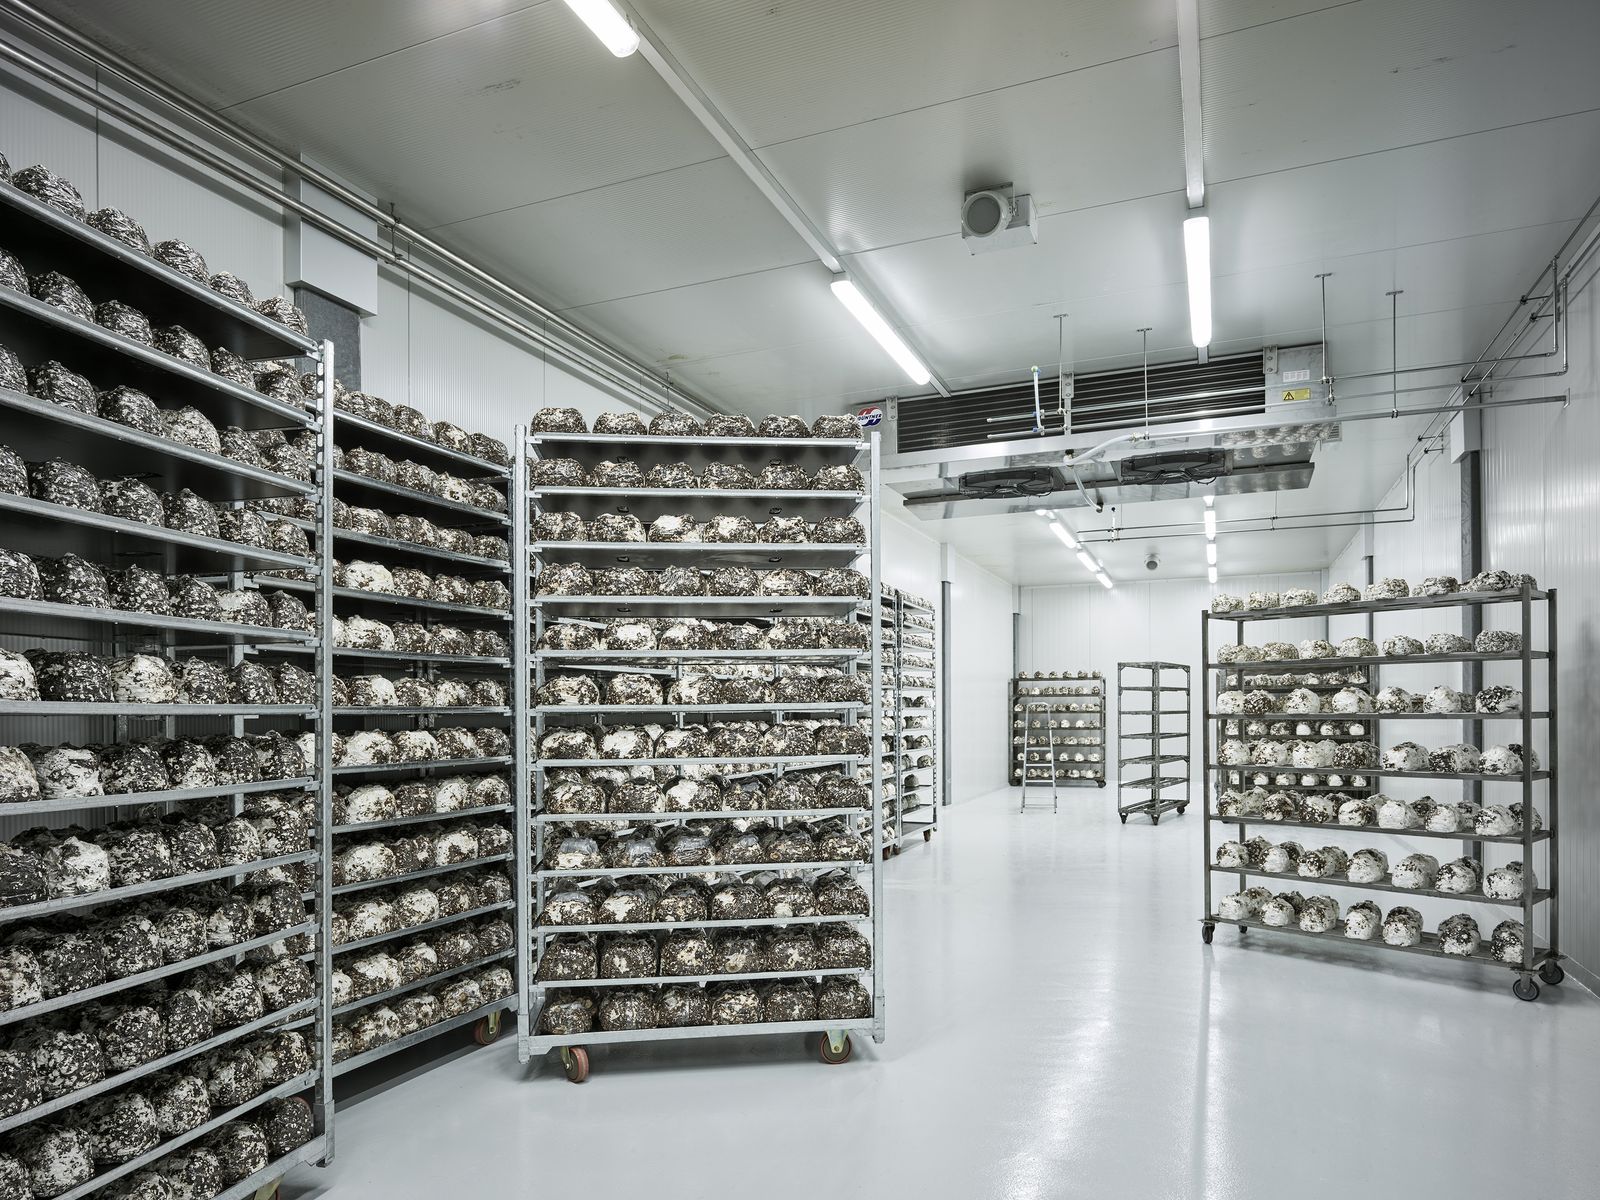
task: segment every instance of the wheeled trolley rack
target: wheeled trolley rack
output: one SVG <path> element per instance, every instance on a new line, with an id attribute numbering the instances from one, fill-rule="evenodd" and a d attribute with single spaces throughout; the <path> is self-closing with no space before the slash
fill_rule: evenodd
<path id="1" fill-rule="evenodd" d="M 593 1046 L 729 1036 L 819 1034 L 822 1060 L 839 1063 L 851 1054 L 851 1034 L 885 1035 L 882 953 L 882 671 L 877 439 L 564 432 L 545 428 L 520 437 L 513 560 L 533 569 L 518 571 L 517 686 L 532 719 L 517 724 L 526 810 L 517 851 L 519 935 L 526 1003 L 518 1012 L 520 1058 L 560 1050 L 569 1080 L 585 1080 Z"/>
<path id="2" fill-rule="evenodd" d="M 1254 621 L 1366 614 L 1380 627 L 1390 614 L 1405 613 L 1414 631 L 1420 613 L 1435 627 L 1429 645 L 1405 636 L 1384 640 L 1385 653 L 1286 661 L 1285 670 L 1363 668 L 1378 676 L 1391 667 L 1469 667 L 1503 677 L 1505 682 L 1465 694 L 1443 683 L 1423 697 L 1398 689 L 1347 695 L 1334 714 L 1296 710 L 1292 719 L 1311 725 L 1328 716 L 1380 732 L 1401 726 L 1419 738 L 1436 729 L 1486 745 L 1396 743 L 1360 773 L 1400 790 L 1407 779 L 1433 789 L 1446 780 L 1462 787 L 1460 800 L 1371 798 L 1296 788 L 1244 790 L 1221 783 L 1215 746 L 1222 726 L 1241 720 L 1241 702 L 1270 719 L 1266 694 L 1232 693 L 1224 712 L 1209 695 L 1204 699 L 1206 734 L 1203 939 L 1209 944 L 1218 925 L 1458 962 L 1500 966 L 1516 973 L 1512 992 L 1521 1000 L 1537 999 L 1541 983 L 1561 983 L 1557 743 L 1557 596 L 1522 578 L 1492 571 L 1456 591 L 1454 581 L 1431 580 L 1428 595 L 1201 615 L 1203 661 L 1214 666 L 1213 622 L 1233 623 L 1233 644 L 1242 645 Z M 1365 854 L 1359 879 L 1352 876 L 1356 858 L 1338 847 L 1299 850 L 1292 856 L 1260 839 L 1267 830 L 1416 840 L 1419 853 L 1457 844 L 1466 854 L 1451 863 L 1410 855 L 1394 864 Z M 1325 888 L 1369 898 L 1342 913 L 1329 897 L 1298 901 L 1288 894 Z M 1486 802 L 1517 796 L 1517 805 L 1480 807 L 1472 794 L 1481 789 Z M 1230 876 L 1238 892 L 1217 896 L 1213 880 Z M 1350 743 L 1331 740 L 1306 752 L 1320 757 Z M 1473 637 L 1446 631 L 1447 619 L 1458 617 Z M 1541 767 L 1533 749 L 1542 739 L 1549 764 Z M 1218 846 L 1212 830 L 1224 828 L 1230 839 Z M 1250 888 L 1285 887 L 1282 897 Z M 1372 899 L 1395 903 L 1386 916 Z M 1499 628 L 1479 630 L 1499 616 Z"/>
<path id="3" fill-rule="evenodd" d="M 229 1171 L 215 1186 L 229 1200 L 270 1189 L 291 1167 L 331 1157 L 332 1103 L 329 1073 L 326 834 L 330 818 L 326 562 L 298 528 L 246 508 L 265 499 L 325 524 L 331 463 L 332 350 L 99 228 L 138 229 L 108 208 L 95 226 L 14 186 L 0 185 L 0 245 L 31 279 L 28 291 L 0 285 L 0 661 L 0 778 L 7 838 L 7 1005 L 0 1018 L 12 1054 L 12 1098 L 32 1083 L 32 1103 L 8 1107 L 0 1129 L 29 1171 L 45 1171 L 69 1200 L 100 1193 L 137 1172 L 179 1176 L 188 1150 L 228 1143 Z M 254 1058 L 267 1048 L 276 1067 L 251 1088 L 199 1090 L 184 1102 L 182 1128 L 151 1123 L 149 1100 L 201 1065 Z M 283 572 L 309 591 L 299 598 L 255 573 Z M 68 1077 L 35 1081 L 31 1062 L 54 1061 Z M 265 1127 L 279 1135 L 244 1152 Z"/>
<path id="4" fill-rule="evenodd" d="M 1190 803 L 1190 752 L 1191 748 L 1190 669 L 1187 664 L 1152 661 L 1118 663 L 1118 815 L 1124 825 L 1131 813 L 1146 815 L 1156 825 L 1164 812 L 1176 810 L 1181 815 Z M 1122 792 L 1134 793 L 1138 797 L 1126 804 L 1119 802 Z"/>
<path id="5" fill-rule="evenodd" d="M 893 791 L 893 822 L 885 836 L 894 853 L 917 838 L 931 842 L 939 820 L 937 694 L 935 609 L 923 599 L 895 588 L 891 597 L 893 614 L 893 668 L 885 674 L 895 685 L 885 691 L 891 705 L 885 716 L 890 741 L 888 771 Z"/>

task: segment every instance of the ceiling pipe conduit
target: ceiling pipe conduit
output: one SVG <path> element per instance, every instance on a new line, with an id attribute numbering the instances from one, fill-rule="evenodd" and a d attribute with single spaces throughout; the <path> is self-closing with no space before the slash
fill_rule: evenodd
<path id="1" fill-rule="evenodd" d="M 0 0 L 0 10 L 64 49 L 113 74 L 224 141 L 282 171 L 291 173 L 368 217 L 413 252 L 419 250 L 536 319 L 537 326 L 501 310 L 386 245 L 350 229 L 227 159 L 6 41 L 0 41 L 0 55 L 21 68 L 269 200 L 343 242 L 412 277 L 541 348 L 595 382 L 655 412 L 679 406 L 699 409 L 702 415 L 722 411 L 704 400 L 673 388 L 669 381 L 577 326 L 536 300 L 408 225 L 340 181 L 296 159 L 197 102 L 140 67 L 21 0 Z"/>

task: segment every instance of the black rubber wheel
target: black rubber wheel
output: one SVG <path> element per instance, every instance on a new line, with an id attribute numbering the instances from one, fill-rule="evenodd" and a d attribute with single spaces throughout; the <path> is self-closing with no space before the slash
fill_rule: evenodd
<path id="1" fill-rule="evenodd" d="M 841 1065 L 850 1059 L 853 1048 L 852 1042 L 847 1034 L 844 1039 L 842 1048 L 837 1053 L 833 1051 L 831 1041 L 825 1033 L 820 1040 L 819 1057 L 822 1062 L 829 1065 Z"/>
<path id="2" fill-rule="evenodd" d="M 1120 822 L 1125 825 L 1127 823 L 1128 815 L 1124 813 L 1119 813 Z"/>
<path id="3" fill-rule="evenodd" d="M 1159 824 L 1160 817 L 1160 813 L 1151 813 L 1151 821 L 1153 826 Z"/>
<path id="4" fill-rule="evenodd" d="M 933 835 L 933 829 L 927 829 L 923 834 L 925 842 L 930 842 Z"/>
<path id="5" fill-rule="evenodd" d="M 1188 804 L 1184 804 L 1177 806 L 1176 811 L 1181 816 L 1186 810 Z"/>
<path id="6" fill-rule="evenodd" d="M 1513 984 L 1512 990 L 1514 995 L 1520 1000 L 1530 1002 L 1538 999 L 1541 990 L 1537 982 L 1532 979 L 1519 976 Z"/>
<path id="7" fill-rule="evenodd" d="M 589 1076 L 590 1065 L 587 1051 L 582 1047 L 569 1047 L 564 1056 L 565 1072 L 569 1081 L 576 1084 L 580 1084 L 586 1081 Z"/>
<path id="8" fill-rule="evenodd" d="M 1213 940 L 1215 929 L 1214 924 L 1208 922 L 1203 924 L 1202 929 L 1202 938 L 1204 943 L 1210 945 Z"/>
<path id="9" fill-rule="evenodd" d="M 1565 978 L 1565 972 L 1558 962 L 1548 961 L 1539 968 L 1539 977 L 1544 983 L 1554 986 L 1561 984 Z"/>

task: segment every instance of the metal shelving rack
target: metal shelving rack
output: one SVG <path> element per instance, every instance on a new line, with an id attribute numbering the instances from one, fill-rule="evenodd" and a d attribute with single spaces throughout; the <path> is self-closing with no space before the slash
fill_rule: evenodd
<path id="1" fill-rule="evenodd" d="M 1315 660 L 1320 666 L 1359 665 L 1378 673 L 1383 667 L 1496 662 L 1516 665 L 1523 710 L 1497 713 L 1362 713 L 1358 718 L 1375 729 L 1392 722 L 1445 721 L 1515 730 L 1524 749 L 1534 747 L 1536 727 L 1544 725 L 1550 762 L 1547 768 L 1536 768 L 1532 753 L 1524 753 L 1521 773 L 1500 774 L 1377 769 L 1363 773 L 1377 777 L 1456 781 L 1464 785 L 1517 787 L 1524 814 L 1543 810 L 1543 829 L 1524 819 L 1521 834 L 1488 837 L 1472 830 L 1438 833 L 1426 830 L 1263 821 L 1258 818 L 1226 816 L 1214 811 L 1213 786 L 1219 771 L 1213 752 L 1217 722 L 1236 718 L 1214 712 L 1209 691 L 1203 699 L 1205 734 L 1204 788 L 1207 813 L 1203 843 L 1204 908 L 1202 938 L 1209 944 L 1218 925 L 1325 941 L 1377 951 L 1427 955 L 1438 960 L 1503 967 L 1517 974 L 1512 989 L 1518 999 L 1532 1001 L 1540 995 L 1539 981 L 1558 985 L 1565 976 L 1560 964 L 1557 739 L 1557 592 L 1539 590 L 1526 580 L 1517 590 L 1497 593 L 1457 592 L 1439 596 L 1376 600 L 1219 614 L 1201 613 L 1202 661 L 1212 667 L 1211 621 L 1234 622 L 1236 641 L 1242 643 L 1249 622 L 1272 619 L 1427 612 L 1443 615 L 1469 607 L 1515 605 L 1522 648 L 1517 652 L 1433 654 L 1400 657 Z M 1341 875 L 1313 879 L 1218 865 L 1214 860 L 1212 826 L 1228 825 L 1242 842 L 1249 828 L 1318 828 L 1393 838 L 1451 839 L 1482 864 L 1485 846 L 1500 844 L 1518 851 L 1528 874 L 1521 899 L 1496 901 L 1483 894 L 1400 888 L 1388 880 L 1358 884 Z M 1234 876 L 1242 891 L 1253 880 L 1292 880 L 1294 885 L 1383 892 L 1398 899 L 1415 896 L 1451 899 L 1466 905 L 1491 905 L 1520 917 L 1523 933 L 1521 958 L 1511 963 L 1492 956 L 1485 938 L 1471 955 L 1445 954 L 1435 934 L 1425 932 L 1418 945 L 1394 946 L 1380 940 L 1347 939 L 1340 928 L 1319 932 L 1217 916 L 1211 880 L 1218 874 Z M 1544 650 L 1535 649 L 1535 605 L 1544 606 Z M 1543 666 L 1543 705 L 1537 703 L 1539 667 Z M 1545 917 L 1544 939 L 1539 939 L 1534 918 Z M 1542 863 L 1536 862 L 1536 850 L 1543 847 Z"/>
<path id="2" fill-rule="evenodd" d="M 505 512 L 482 508 L 339 469 L 332 474 L 334 496 L 349 503 L 424 517 L 437 526 L 510 539 L 511 468 L 413 435 L 336 406 L 333 421 L 335 441 L 344 452 L 359 447 L 502 489 L 508 498 Z M 503 725 L 512 720 L 512 660 L 506 655 L 439 654 L 337 647 L 330 650 L 336 674 L 378 674 L 426 679 L 501 679 L 508 699 L 503 706 L 342 706 L 331 709 L 341 729 L 380 728 L 391 730 Z M 510 610 L 339 587 L 330 590 L 338 616 L 360 615 L 380 620 L 497 631 L 510 643 Z M 511 590 L 511 562 L 332 529 L 333 549 L 346 555 L 476 580 L 500 580 Z M 470 1025 L 476 1043 L 486 1045 L 500 1037 L 504 1013 L 517 1007 L 517 988 L 511 994 L 486 998 L 482 1003 L 386 1043 L 353 1054 L 333 1064 L 332 1076 L 341 1077 L 417 1045 Z M 408 781 L 506 772 L 510 755 L 334 768 L 339 784 L 381 783 L 392 787 Z M 501 822 L 514 831 L 515 807 L 514 802 L 332 827 L 332 853 L 353 842 L 407 832 L 407 825 Z M 515 951 L 507 948 L 335 1007 L 331 1015 L 339 1021 L 418 992 L 436 989 L 469 972 L 515 963 Z M 428 931 L 436 934 L 493 917 L 512 918 L 515 901 L 510 899 L 432 922 L 333 947 L 334 965 Z M 509 864 L 511 856 L 500 854 L 332 888 L 337 897 L 381 887 L 432 880 L 443 883 L 456 874 Z"/>
<path id="3" fill-rule="evenodd" d="M 1069 671 L 1048 674 L 1042 672 L 1024 673 L 1011 679 L 1008 688 L 1010 783 L 1022 788 L 1020 808 L 1028 808 L 1028 788 L 1050 784 L 1054 809 L 1058 786 L 1105 786 L 1105 713 L 1104 678 L 1097 672 Z"/>
<path id="4" fill-rule="evenodd" d="M 889 738 L 891 747 L 888 764 L 893 770 L 893 821 L 885 838 L 895 853 L 918 836 L 929 842 L 937 829 L 940 806 L 937 775 L 939 746 L 937 719 L 938 692 L 934 607 L 895 588 L 893 598 L 894 687 L 885 694 L 892 702 Z M 904 659 L 909 654 L 929 659 L 933 666 L 908 666 Z M 927 746 L 907 746 L 908 739 L 927 739 Z M 928 759 L 928 765 L 918 765 L 923 756 Z"/>
<path id="5" fill-rule="evenodd" d="M 1122 824 L 1133 813 L 1147 815 L 1157 825 L 1163 812 L 1176 810 L 1181 816 L 1191 800 L 1189 760 L 1191 748 L 1190 703 L 1190 667 L 1186 664 L 1159 661 L 1119 662 L 1117 669 L 1118 701 L 1118 791 L 1144 792 L 1143 797 L 1117 807 Z M 1131 766 L 1146 768 L 1149 774 L 1137 779 L 1126 779 L 1122 769 Z M 1131 672 L 1148 682 L 1131 682 L 1125 677 Z M 1171 717 L 1181 717 L 1181 728 L 1172 728 Z M 1182 741 L 1181 754 L 1171 747 L 1173 741 Z M 1181 683 L 1168 681 L 1181 671 Z M 1169 795 L 1169 789 L 1181 788 L 1181 795 Z M 1135 718 L 1136 729 L 1128 729 L 1129 718 Z"/>
<path id="6" fill-rule="evenodd" d="M 882 811 L 883 653 L 873 620 L 883 610 L 880 572 L 879 439 L 681 437 L 547 433 L 517 430 L 512 561 L 529 567 L 514 576 L 516 708 L 531 715 L 516 727 L 517 795 L 524 796 L 516 848 L 518 980 L 525 981 L 518 1016 L 519 1057 L 523 1062 L 558 1049 L 570 1081 L 587 1079 L 590 1047 L 667 1040 L 820 1033 L 823 1062 L 843 1062 L 851 1052 L 851 1032 L 884 1039 L 882 860 L 887 843 Z M 724 782 L 832 767 L 870 784 L 867 808 L 623 814 L 628 821 L 657 827 L 761 818 L 780 824 L 840 817 L 871 843 L 867 861 L 563 871 L 545 868 L 546 831 L 574 819 L 544 812 L 549 771 L 621 766 L 673 769 L 710 767 Z M 870 937 L 873 964 L 868 968 L 639 979 L 539 980 L 539 964 L 549 939 L 565 933 L 665 932 L 677 929 L 764 929 L 831 922 L 849 925 Z M 840 870 L 863 882 L 872 911 L 860 917 L 791 917 L 564 927 L 539 923 L 548 888 L 556 881 L 650 874 L 660 879 L 823 874 Z M 872 1002 L 871 1015 L 853 1019 L 674 1027 L 554 1034 L 541 1031 L 542 1009 L 551 992 L 780 979 L 821 979 L 840 973 L 863 979 Z M 540 760 L 537 747 L 546 731 L 567 724 L 635 723 L 647 714 L 661 723 L 683 726 L 686 715 L 850 716 L 869 715 L 868 755 L 741 756 L 737 762 L 711 758 Z M 674 680 L 689 665 L 739 661 L 779 666 L 820 664 L 869 675 L 869 700 L 864 703 L 670 706 L 656 711 L 632 706 L 542 706 L 534 702 L 550 671 L 643 672 Z M 868 597 L 693 597 L 538 596 L 533 579 L 548 561 L 652 567 L 670 565 L 816 568 L 855 565 L 870 578 Z M 562 621 L 599 626 L 610 617 L 768 620 L 787 617 L 867 620 L 869 650 L 810 649 L 704 650 L 538 650 L 546 629 Z M 858 514 L 869 532 L 867 545 L 534 542 L 531 535 L 533 516 L 545 511 L 631 511 L 647 523 L 661 514 L 804 515 L 807 519 Z M 683 461 L 698 471 L 710 462 L 737 462 L 756 467 L 779 460 L 806 468 L 854 463 L 866 482 L 862 492 L 542 488 L 531 485 L 530 463 L 546 456 L 576 458 L 586 466 L 624 454 L 645 466 Z"/>
<path id="7" fill-rule="evenodd" d="M 132 991 L 210 964 L 240 964 L 246 955 L 298 936 L 310 939 L 313 995 L 213 1037 L 4 1118 L 0 1130 L 13 1131 L 139 1081 L 264 1031 L 303 1030 L 317 1065 L 122 1163 L 104 1169 L 64 1194 L 72 1200 L 90 1195 L 276 1100 L 299 1097 L 312 1111 L 312 1138 L 219 1194 L 233 1200 L 270 1189 L 294 1166 L 331 1160 L 333 1111 L 329 1057 L 327 922 L 331 902 L 325 841 L 331 814 L 329 697 L 331 666 L 325 641 L 313 632 L 16 598 L 0 598 L 0 640 L 9 648 L 76 649 L 98 654 L 202 655 L 230 667 L 290 646 L 311 659 L 318 704 L 248 704 L 0 702 L 0 741 L 62 743 L 312 729 L 315 761 L 301 778 L 125 794 L 58 797 L 6 804 L 2 815 L 15 819 L 72 817 L 94 827 L 137 809 L 222 801 L 238 816 L 248 797 L 268 792 L 307 795 L 317 816 L 308 849 L 242 864 L 0 909 L 0 923 L 12 928 L 29 919 L 85 912 L 134 897 L 160 897 L 199 883 L 238 884 L 254 871 L 283 868 L 309 873 L 308 910 L 299 924 L 118 979 L 4 1011 L 0 1021 L 9 1034 L 40 1018 L 71 1022 L 80 1005 L 129 998 Z M 0 388 L 0 440 L 30 461 L 61 458 L 103 477 L 137 476 L 158 490 L 189 488 L 217 505 L 238 506 L 270 496 L 311 502 L 311 529 L 332 524 L 324 486 L 332 470 L 333 349 L 286 327 L 12 187 L 0 186 L 0 242 L 32 273 L 60 269 L 98 301 L 123 300 L 160 325 L 182 325 L 211 348 L 225 348 L 248 360 L 308 359 L 319 383 L 303 406 L 289 405 L 26 295 L 0 288 L 0 341 L 30 367 L 54 360 L 87 377 L 101 390 L 124 384 L 149 391 L 170 406 L 191 404 L 216 425 L 314 435 L 317 449 L 310 480 L 299 480 L 11 389 Z M 135 564 L 166 575 L 191 574 L 228 589 L 248 586 L 248 572 L 289 569 L 305 572 L 311 612 L 328 628 L 325 554 L 306 557 L 119 519 L 26 497 L 0 497 L 0 543 L 40 558 L 75 553 L 106 571 Z"/>

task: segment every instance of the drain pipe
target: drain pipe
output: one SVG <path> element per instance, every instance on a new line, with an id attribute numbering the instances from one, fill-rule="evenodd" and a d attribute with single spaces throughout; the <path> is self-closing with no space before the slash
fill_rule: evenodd
<path id="1" fill-rule="evenodd" d="M 177 150 L 233 182 L 264 197 L 348 245 L 419 280 L 467 308 L 535 344 L 588 378 L 656 412 L 679 406 L 696 408 L 704 415 L 720 411 L 702 399 L 672 390 L 667 381 L 510 285 L 404 223 L 339 181 L 289 156 L 254 135 L 200 105 L 155 76 L 21 0 L 0 0 L 0 8 L 38 33 L 118 76 L 213 134 L 281 170 L 293 174 L 373 220 L 394 239 L 408 244 L 537 319 L 537 327 L 502 311 L 378 241 L 355 232 L 229 160 L 28 53 L 9 41 L 0 41 L 0 56 L 97 110 L 108 112 L 134 129 Z M 671 393 L 677 405 L 663 398 Z"/>

